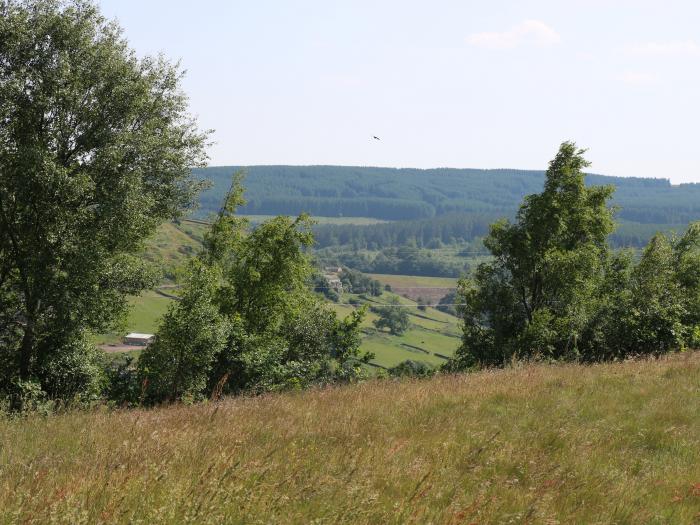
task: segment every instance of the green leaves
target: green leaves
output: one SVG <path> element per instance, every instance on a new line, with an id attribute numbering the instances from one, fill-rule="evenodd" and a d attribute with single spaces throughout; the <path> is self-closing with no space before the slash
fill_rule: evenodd
<path id="1" fill-rule="evenodd" d="M 380 330 L 387 327 L 392 335 L 401 335 L 408 329 L 410 325 L 408 309 L 402 306 L 398 298 L 393 297 L 387 306 L 376 306 L 373 310 L 380 317 L 374 321 L 375 327 Z"/>
<path id="2" fill-rule="evenodd" d="M 2 378 L 37 378 L 46 390 L 50 388 L 49 374 L 40 364 L 45 357 L 71 351 L 65 342 L 74 340 L 86 329 L 104 329 L 124 312 L 126 295 L 137 293 L 155 282 L 152 270 L 130 257 L 159 224 L 192 206 L 201 184 L 192 179 L 191 168 L 204 165 L 207 134 L 200 132 L 187 112 L 187 100 L 180 88 L 182 72 L 162 58 L 137 59 L 123 37 L 120 28 L 102 17 L 94 3 L 81 0 L 24 2 L 12 0 L 3 3 L 0 25 L 0 249 L 0 328 L 11 323 L 10 337 L 0 337 L 1 352 L 14 356 L 2 367 Z M 51 394 L 60 397 L 62 392 L 53 389 Z"/>
<path id="3" fill-rule="evenodd" d="M 635 266 L 629 253 L 610 253 L 607 237 L 613 230 L 613 210 L 606 205 L 614 190 L 610 187 L 586 187 L 583 169 L 589 165 L 573 143 L 564 143 L 548 169 L 544 192 L 524 198 L 515 223 L 500 221 L 494 224 L 484 243 L 495 259 L 478 267 L 473 280 L 464 280 L 459 284 L 463 303 L 460 312 L 464 320 L 463 343 L 449 369 L 502 365 L 513 359 L 562 359 L 594 361 L 644 354 L 658 354 L 695 344 L 694 331 L 700 320 L 700 225 L 694 223 L 681 238 L 669 238 L 660 234 L 653 237 Z"/>
<path id="4" fill-rule="evenodd" d="M 190 263 L 181 301 L 173 303 L 166 314 L 159 329 L 155 340 L 143 353 L 139 360 L 140 382 L 147 384 L 147 401 L 177 400 L 186 397 L 196 400 L 201 399 L 206 391 L 215 358 L 225 347 L 231 333 L 231 327 L 227 320 L 221 315 L 213 301 L 214 293 L 220 280 L 220 273 L 196 259 Z"/>
<path id="5" fill-rule="evenodd" d="M 465 320 L 463 344 L 456 358 L 465 366 L 502 364 L 513 358 L 547 357 L 552 359 L 577 356 L 579 336 L 595 309 L 593 299 L 608 253 L 606 238 L 613 230 L 612 211 L 605 206 L 613 191 L 610 187 L 586 187 L 583 169 L 589 165 L 583 156 L 584 152 L 571 143 L 564 143 L 549 167 L 543 193 L 526 197 L 514 223 L 503 220 L 494 224 L 484 243 L 494 256 L 494 261 L 480 265 L 472 282 L 463 282 L 462 289 L 464 303 L 462 314 Z"/>
<path id="6" fill-rule="evenodd" d="M 361 363 L 372 357 L 360 355 L 360 327 L 365 311 L 356 312 L 347 319 L 338 320 L 335 313 L 311 292 L 308 284 L 312 269 L 306 250 L 313 242 L 310 217 L 302 215 L 294 219 L 284 216 L 274 218 L 249 231 L 246 221 L 235 216 L 236 209 L 244 202 L 241 175 L 236 174 L 221 210 L 206 237 L 202 253 L 191 263 L 183 300 L 171 308 L 157 334 L 155 343 L 146 350 L 139 364 L 141 377 L 148 382 L 148 400 L 155 402 L 187 398 L 192 400 L 229 393 L 255 392 L 304 387 L 314 383 L 354 379 L 362 376 Z"/>

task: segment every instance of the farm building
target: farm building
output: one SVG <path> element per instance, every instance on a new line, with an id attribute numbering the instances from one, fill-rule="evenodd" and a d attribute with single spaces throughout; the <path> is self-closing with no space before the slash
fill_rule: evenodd
<path id="1" fill-rule="evenodd" d="M 326 267 L 324 277 L 329 284 L 330 287 L 340 293 L 344 292 L 343 291 L 343 287 L 339 274 L 343 271 L 341 267 Z"/>
<path id="2" fill-rule="evenodd" d="M 154 334 L 134 333 L 128 333 L 123 339 L 124 344 L 129 345 L 143 346 L 147 346 L 151 342 L 154 337 Z"/>
<path id="3" fill-rule="evenodd" d="M 328 283 L 330 288 L 342 293 L 343 287 L 341 280 L 334 274 L 328 274 L 323 276 Z"/>

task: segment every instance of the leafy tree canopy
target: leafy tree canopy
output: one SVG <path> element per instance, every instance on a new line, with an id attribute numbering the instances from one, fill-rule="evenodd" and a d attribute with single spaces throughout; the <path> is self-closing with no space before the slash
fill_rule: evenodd
<path id="1" fill-rule="evenodd" d="M 408 329 L 410 325 L 408 308 L 401 305 L 400 301 L 394 296 L 387 305 L 374 307 L 373 311 L 380 317 L 374 321 L 375 327 L 380 330 L 386 328 L 394 335 L 401 335 Z"/>
<path id="2" fill-rule="evenodd" d="M 614 191 L 610 186 L 586 186 L 583 170 L 588 164 L 574 143 L 563 143 L 549 167 L 543 192 L 525 198 L 514 223 L 501 221 L 494 224 L 484 243 L 494 256 L 493 260 L 479 266 L 473 278 L 460 281 L 460 312 L 464 320 L 463 343 L 447 369 L 461 369 L 479 366 L 503 365 L 513 359 L 528 358 L 598 360 L 641 354 L 656 354 L 683 347 L 692 341 L 698 323 L 699 267 L 698 248 L 700 237 L 697 224 L 692 225 L 683 237 L 670 239 L 661 233 L 654 236 L 636 266 L 629 252 L 611 253 L 607 239 L 613 230 L 613 211 L 608 203 Z"/>
<path id="3" fill-rule="evenodd" d="M 0 335 L 1 385 L 35 380 L 55 397 L 66 397 L 80 391 L 69 379 L 71 365 L 80 379 L 89 368 L 80 358 L 90 358 L 81 342 L 87 330 L 105 330 L 125 310 L 125 296 L 137 293 L 154 282 L 155 273 L 132 255 L 158 224 L 191 206 L 200 185 L 191 178 L 191 167 L 204 165 L 206 136 L 187 113 L 187 100 L 180 88 L 181 71 L 161 58 L 138 58 L 128 46 L 118 25 L 106 20 L 91 1 L 81 0 L 6 0 L 0 3 Z M 66 390 L 52 383 L 47 372 L 57 360 L 64 362 Z"/>
<path id="4" fill-rule="evenodd" d="M 577 348 L 576 336 L 583 328 L 590 314 L 590 298 L 595 282 L 608 255 L 606 238 L 613 230 L 612 210 L 606 205 L 614 190 L 610 186 L 586 187 L 583 169 L 589 165 L 574 143 L 564 143 L 547 170 L 544 192 L 526 197 L 517 215 L 516 222 L 500 221 L 494 224 L 484 243 L 494 256 L 494 261 L 479 265 L 473 280 L 463 280 L 460 287 L 465 300 L 462 311 L 465 321 L 464 342 L 458 358 L 469 364 L 498 364 L 514 357 L 526 357 L 538 354 L 555 358 L 576 354 Z"/>
<path id="5" fill-rule="evenodd" d="M 205 238 L 203 253 L 191 263 L 182 301 L 172 306 L 158 332 L 155 341 L 144 353 L 139 363 L 141 379 L 148 384 L 148 399 L 154 402 L 179 399 L 193 399 L 230 393 L 257 392 L 309 385 L 313 383 L 355 379 L 363 374 L 361 364 L 371 359 L 372 355 L 360 353 L 360 325 L 365 311 L 357 311 L 344 320 L 337 319 L 335 313 L 311 291 L 310 278 L 314 270 L 305 249 L 313 242 L 310 217 L 302 215 L 294 219 L 284 216 L 276 217 L 249 231 L 246 220 L 235 216 L 236 208 L 243 203 L 241 177 L 237 176 L 217 219 Z"/>

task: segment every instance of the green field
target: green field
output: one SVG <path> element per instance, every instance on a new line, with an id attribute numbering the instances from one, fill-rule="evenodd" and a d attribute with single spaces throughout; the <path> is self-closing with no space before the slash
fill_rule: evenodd
<path id="1" fill-rule="evenodd" d="M 437 356 L 432 351 L 424 352 L 411 347 L 418 345 L 403 346 L 411 341 L 416 342 L 422 334 L 414 330 L 410 330 L 400 336 L 392 336 L 384 333 L 368 335 L 362 340 L 362 349 L 368 352 L 372 352 L 376 356 L 371 362 L 386 368 L 390 368 L 408 359 L 415 361 L 422 361 L 434 366 L 439 366 L 446 361 Z M 454 339 L 454 347 L 450 350 L 443 349 L 444 355 L 452 355 L 460 340 Z"/>
<path id="2" fill-rule="evenodd" d="M 384 332 L 378 333 L 372 322 L 378 318 L 375 313 L 368 311 L 362 325 L 364 334 L 361 349 L 375 354 L 374 364 L 387 368 L 394 366 L 407 359 L 426 362 L 432 365 L 441 365 L 445 360 L 438 357 L 434 353 L 451 356 L 459 345 L 460 330 L 457 318 L 429 307 L 424 311 L 415 308 L 416 303 L 408 299 L 385 292 L 380 298 L 370 298 L 373 304 L 384 304 L 396 296 L 404 304 L 410 307 L 410 316 L 411 328 L 399 337 Z M 126 323 L 122 331 L 96 336 L 96 344 L 117 344 L 127 332 L 136 332 L 153 333 L 157 330 L 159 322 L 172 300 L 152 291 L 130 299 L 131 307 Z M 341 317 L 349 315 L 356 307 L 344 304 L 329 303 L 330 307 Z M 351 298 L 360 299 L 355 295 L 345 294 L 340 301 L 346 303 Z M 427 352 L 420 352 L 405 345 L 420 347 Z"/>
<path id="3" fill-rule="evenodd" d="M 456 288 L 458 279 L 457 278 L 443 277 L 410 276 L 406 275 L 373 274 L 366 274 L 370 277 L 379 281 L 383 284 L 388 284 L 393 288 L 429 287 L 444 288 Z"/>
<path id="4" fill-rule="evenodd" d="M 122 330 L 117 332 L 95 336 L 95 340 L 97 344 L 112 344 L 120 342 L 123 336 L 128 332 L 155 333 L 158 327 L 160 320 L 165 313 L 172 300 L 161 295 L 153 291 L 148 291 L 137 297 L 133 297 L 129 300 L 130 308 L 126 322 Z"/>
<path id="5" fill-rule="evenodd" d="M 391 298 L 397 298 L 409 308 L 410 329 L 400 336 L 377 331 L 372 322 L 379 317 L 369 310 L 362 326 L 364 332 L 361 349 L 376 354 L 371 362 L 385 368 L 390 368 L 406 360 L 422 361 L 436 367 L 446 361 L 435 353 L 447 356 L 452 356 L 460 343 L 460 326 L 457 318 L 429 307 L 424 311 L 417 309 L 415 301 L 389 293 L 385 293 L 380 297 L 368 297 L 367 302 L 374 305 L 387 304 Z M 331 307 L 341 316 L 347 316 L 354 307 L 331 303 Z M 350 297 L 359 297 L 345 294 L 342 299 L 345 303 Z"/>
<path id="6" fill-rule="evenodd" d="M 659 359 L 599 365 L 520 365 L 511 369 L 438 377 L 428 380 L 387 380 L 299 392 L 227 399 L 218 403 L 129 410 L 84 410 L 0 419 L 0 523 L 125 523 L 174 524 L 188 523 L 389 524 L 415 523 L 452 524 L 490 523 L 559 524 L 693 524 L 700 518 L 700 353 L 687 352 Z"/>
<path id="7" fill-rule="evenodd" d="M 131 300 L 132 307 L 130 311 L 128 322 L 129 331 L 152 333 L 156 330 L 161 318 L 163 316 L 172 300 L 154 292 L 146 292 L 140 296 Z"/>
<path id="8" fill-rule="evenodd" d="M 390 221 L 367 217 L 330 217 L 314 215 L 312 218 L 317 224 L 322 225 L 328 224 L 333 225 L 349 225 L 364 226 L 390 222 Z M 258 224 L 277 217 L 274 215 L 258 215 L 242 214 L 238 216 L 248 219 L 252 224 Z M 201 223 L 206 221 L 195 220 L 193 221 L 185 219 L 182 223 L 191 224 L 203 225 Z"/>

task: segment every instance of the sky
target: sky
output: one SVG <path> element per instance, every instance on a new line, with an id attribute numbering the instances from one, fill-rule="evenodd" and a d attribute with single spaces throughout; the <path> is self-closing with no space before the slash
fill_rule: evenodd
<path id="1" fill-rule="evenodd" d="M 324 164 L 430 168 L 435 167 L 544 169 L 562 141 L 571 140 L 587 150 L 592 172 L 610 175 L 670 178 L 673 183 L 700 182 L 700 3 L 696 0 L 430 0 L 319 0 L 98 0 L 104 14 L 119 21 L 132 48 L 141 56 L 162 53 L 188 71 L 182 85 L 202 129 L 213 129 L 210 165 Z"/>

